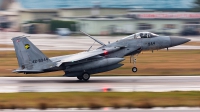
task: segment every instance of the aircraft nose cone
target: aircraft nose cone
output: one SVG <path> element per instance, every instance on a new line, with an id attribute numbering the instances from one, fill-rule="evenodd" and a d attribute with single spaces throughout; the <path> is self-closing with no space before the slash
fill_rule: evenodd
<path id="1" fill-rule="evenodd" d="M 174 37 L 170 37 L 171 41 L 171 46 L 169 47 L 176 46 L 182 44 L 183 44 L 190 41 L 190 39 L 182 38 Z"/>

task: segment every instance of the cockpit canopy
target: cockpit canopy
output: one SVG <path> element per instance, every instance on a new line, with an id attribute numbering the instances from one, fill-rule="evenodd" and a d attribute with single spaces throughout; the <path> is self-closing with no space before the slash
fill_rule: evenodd
<path id="1" fill-rule="evenodd" d="M 131 35 L 124 38 L 122 39 L 130 39 L 143 38 L 149 38 L 158 37 L 159 35 L 149 32 L 138 32 L 140 33 L 136 33 Z"/>

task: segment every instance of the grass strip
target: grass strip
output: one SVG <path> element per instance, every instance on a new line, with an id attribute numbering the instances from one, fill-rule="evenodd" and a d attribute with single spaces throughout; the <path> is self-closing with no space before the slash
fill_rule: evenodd
<path id="1" fill-rule="evenodd" d="M 154 51 L 153 53 L 150 51 L 140 53 L 137 59 L 137 63 L 138 71 L 137 73 L 132 73 L 131 69 L 133 65 L 130 61 L 129 57 L 126 57 L 126 60 L 123 61 L 124 66 L 121 67 L 117 69 L 107 72 L 96 74 L 94 75 L 108 76 L 106 75 L 116 76 L 120 76 L 124 75 L 131 76 L 152 76 L 150 75 L 159 76 L 171 76 L 176 75 L 174 76 L 184 75 L 182 76 L 191 75 L 200 75 L 200 51 L 198 50 L 170 50 L 169 48 L 169 51 L 165 50 Z M 5 52 L 0 52 L 0 76 L 27 76 L 33 77 L 48 76 L 61 76 L 65 73 L 63 71 L 46 73 L 42 74 L 36 74 L 30 75 L 18 74 L 12 73 L 12 70 L 18 68 L 17 59 L 16 59 L 14 51 L 6 51 L 8 52 L 3 51 Z M 63 55 L 71 54 L 80 52 L 82 51 L 71 50 L 67 50 L 69 51 L 43 51 L 48 57 L 52 57 L 56 56 Z"/>
<path id="2" fill-rule="evenodd" d="M 99 92 L 75 92 L 41 93 L 1 93 L 0 96 L 0 109 L 11 109 L 22 108 L 20 109 L 33 108 L 43 109 L 50 108 L 69 108 L 73 107 L 80 108 L 87 107 L 93 109 L 95 109 L 103 107 L 107 107 L 122 108 L 122 107 L 129 108 L 142 108 L 163 107 L 178 107 L 182 106 L 187 107 L 200 107 L 200 92 L 195 91 L 185 92 L 179 92 L 175 91 L 177 92 L 109 92 L 105 93 Z"/>

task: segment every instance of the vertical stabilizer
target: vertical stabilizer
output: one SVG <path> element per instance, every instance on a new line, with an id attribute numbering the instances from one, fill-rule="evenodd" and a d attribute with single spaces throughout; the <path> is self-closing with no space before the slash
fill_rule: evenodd
<path id="1" fill-rule="evenodd" d="M 38 69 L 42 69 L 42 66 L 46 64 L 47 65 L 48 63 L 52 63 L 53 62 L 41 52 L 34 44 L 25 37 L 14 37 L 16 38 L 12 38 L 12 39 L 14 46 L 16 54 L 16 56 L 18 61 L 19 69 L 24 69 L 31 70 Z"/>

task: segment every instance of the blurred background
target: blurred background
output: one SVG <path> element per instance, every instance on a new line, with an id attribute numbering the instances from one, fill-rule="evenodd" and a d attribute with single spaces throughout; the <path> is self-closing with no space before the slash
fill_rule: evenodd
<path id="1" fill-rule="evenodd" d="M 83 30 L 88 33 L 92 35 L 125 35 L 134 33 L 140 31 L 150 31 L 158 34 L 171 35 L 200 35 L 200 17 L 199 8 L 200 4 L 199 0 L 149 0 L 145 1 L 137 0 L 98 0 L 41 0 L 0 0 L 0 26 L 2 30 L 23 32 L 30 34 L 43 34 L 45 33 L 63 35 L 71 35 L 79 33 L 79 30 Z"/>

